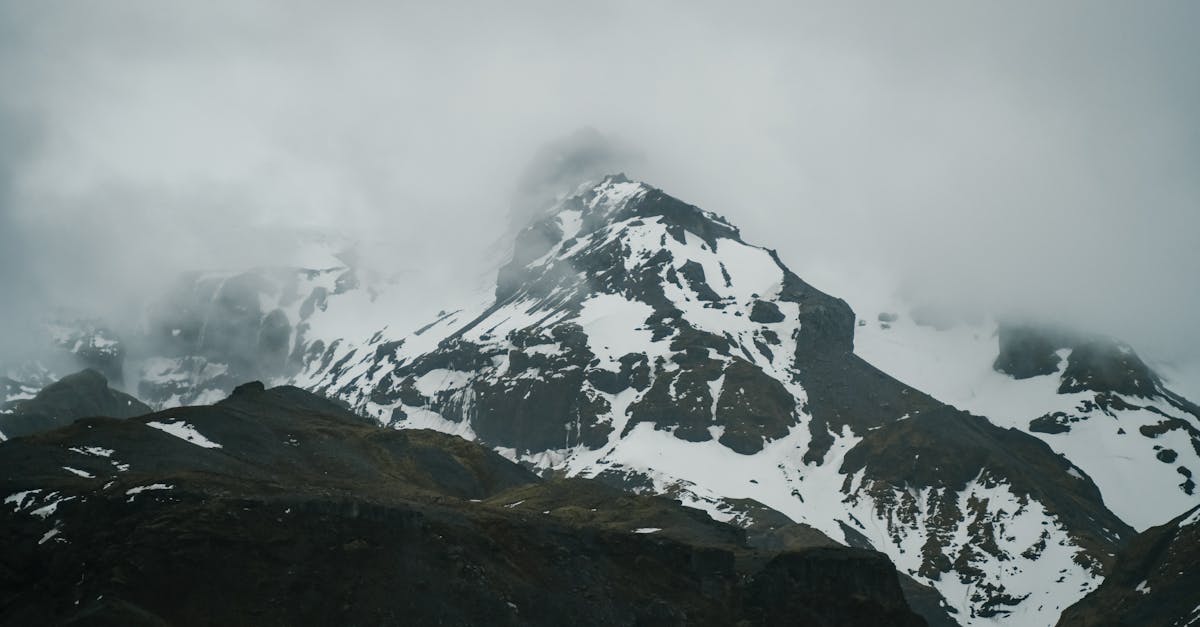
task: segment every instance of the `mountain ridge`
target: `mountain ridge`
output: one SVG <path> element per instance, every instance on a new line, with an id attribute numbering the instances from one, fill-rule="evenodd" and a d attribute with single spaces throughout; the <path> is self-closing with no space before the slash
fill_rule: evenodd
<path id="1" fill-rule="evenodd" d="M 477 301 L 441 314 L 414 331 L 344 321 L 374 304 L 376 289 L 350 266 L 249 276 L 241 297 L 221 296 L 229 277 L 201 290 L 213 304 L 228 298 L 253 312 L 234 330 L 254 339 L 287 323 L 273 378 L 338 399 L 380 424 L 398 429 L 432 429 L 478 441 L 542 475 L 598 479 L 633 493 L 669 495 L 719 520 L 748 526 L 766 510 L 797 526 L 797 537 L 823 536 L 844 545 L 876 548 L 933 595 L 925 619 L 969 624 L 1052 624 L 1062 610 L 1099 585 L 1134 534 L 1197 503 L 1190 468 L 1200 468 L 1200 416 L 1127 346 L 1089 336 L 988 321 L 959 323 L 889 301 L 832 297 L 789 270 L 775 251 L 745 243 L 729 220 L 617 174 L 580 186 L 540 212 L 515 238 L 512 255 Z M 220 352 L 184 344 L 162 364 L 160 402 L 212 398 L 235 377 Z M 189 326 L 209 325 L 209 317 L 183 316 Z"/>

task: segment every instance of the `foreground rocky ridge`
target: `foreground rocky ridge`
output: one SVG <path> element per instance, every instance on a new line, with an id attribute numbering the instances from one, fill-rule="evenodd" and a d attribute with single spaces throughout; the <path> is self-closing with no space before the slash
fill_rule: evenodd
<path id="1" fill-rule="evenodd" d="M 7 547 L 0 555 L 0 624 L 332 624 L 383 623 L 538 625 L 585 624 L 924 625 L 908 608 L 891 563 L 880 553 L 838 547 L 779 552 L 750 549 L 742 531 L 660 497 L 634 496 L 588 481 L 545 481 L 479 445 L 431 431 L 382 429 L 331 402 L 298 389 L 248 385 L 215 406 L 181 408 L 131 419 L 90 418 L 61 429 L 0 444 L 0 529 Z M 539 512 L 520 505 L 536 502 Z"/>

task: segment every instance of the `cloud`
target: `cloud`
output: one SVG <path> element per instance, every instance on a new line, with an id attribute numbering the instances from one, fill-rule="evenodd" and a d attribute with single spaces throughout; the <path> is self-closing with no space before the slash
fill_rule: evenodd
<path id="1" fill-rule="evenodd" d="M 1146 350 L 1177 359 L 1200 356 L 1200 335 L 1190 320 L 1198 307 L 1200 172 L 1200 77 L 1191 69 L 1199 47 L 1189 28 L 1200 16 L 1194 2 L 1100 2 L 896 5 L 771 3 L 739 8 L 723 3 L 346 3 L 231 1 L 169 6 L 147 0 L 99 4 L 0 2 L 0 136 L 38 129 L 23 141 L 3 141 L 0 220 L 5 289 L 28 293 L 33 302 L 125 302 L 179 269 L 278 260 L 290 254 L 287 239 L 264 246 L 262 235 L 288 226 L 341 230 L 390 241 L 388 265 L 434 271 L 443 285 L 476 273 L 530 177 L 525 165 L 544 143 L 587 125 L 622 139 L 584 167 L 611 166 L 737 221 L 749 240 L 776 248 L 799 273 L 823 277 L 830 292 L 859 271 L 887 272 L 910 291 L 1006 313 L 1051 319 L 1119 336 Z"/>

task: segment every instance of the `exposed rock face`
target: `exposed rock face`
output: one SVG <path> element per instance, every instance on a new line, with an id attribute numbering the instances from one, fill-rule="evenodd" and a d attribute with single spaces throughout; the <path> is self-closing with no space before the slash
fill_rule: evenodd
<path id="1" fill-rule="evenodd" d="M 474 443 L 432 431 L 382 429 L 332 402 L 294 388 L 265 389 L 260 384 L 241 386 L 232 397 L 213 406 L 181 408 L 122 421 L 98 418 L 0 445 L 0 530 L 7 546 L 0 556 L 0 622 L 7 624 L 349 624 L 632 625 L 845 624 L 925 625 L 906 605 L 892 565 L 882 553 L 841 547 L 765 553 L 746 546 L 743 531 L 661 497 L 631 495 L 592 481 L 543 482 L 527 470 Z"/>
<path id="2" fill-rule="evenodd" d="M 1163 387 L 1161 380 L 1137 355 L 1129 346 L 1104 337 L 1083 335 L 1060 329 L 1024 324 L 1020 325 L 1001 324 L 998 329 L 999 353 L 993 368 L 1017 379 L 1022 379 L 1062 372 L 1059 392 L 1064 394 L 1084 391 L 1147 398 L 1161 396 Z"/>
<path id="3" fill-rule="evenodd" d="M 1002 325 L 998 330 L 1000 350 L 993 366 L 997 371 L 1005 373 L 1017 379 L 1023 379 L 1055 373 L 1059 370 L 1062 359 L 1056 352 L 1066 347 L 1071 341 L 1063 332 L 1055 332 L 1026 325 Z"/>
<path id="4" fill-rule="evenodd" d="M 132 396 L 110 389 L 104 375 L 94 370 L 84 370 L 60 380 L 42 389 L 34 398 L 17 402 L 4 413 L 0 413 L 0 434 L 7 438 L 11 438 L 46 431 L 73 423 L 80 418 L 100 416 L 123 418 L 149 413 L 150 408 Z"/>
<path id="5" fill-rule="evenodd" d="M 455 311 L 404 338 L 381 331 L 363 342 L 330 344 L 297 382 L 345 400 L 365 414 L 398 428 L 428 427 L 473 437 L 544 473 L 601 478 L 630 490 L 671 495 L 729 521 L 743 515 L 733 500 L 751 498 L 842 543 L 884 550 L 902 570 L 956 603 L 957 618 L 966 624 L 1008 618 L 1015 624 L 1050 623 L 1065 606 L 1099 583 L 1110 557 L 1132 530 L 1106 509 L 1093 482 L 1043 443 L 1024 432 L 1005 430 L 952 408 L 880 371 L 854 354 L 855 314 L 845 302 L 815 289 L 786 268 L 774 252 L 747 244 L 725 219 L 618 175 L 580 189 L 534 221 L 518 238 L 512 260 L 499 271 L 494 299 L 473 310 Z M 1034 581 L 1024 573 L 1058 571 L 1057 581 Z"/>
<path id="6" fill-rule="evenodd" d="M 1195 566 L 1200 560 L 1200 509 L 1194 509 L 1165 524 L 1149 529 L 1135 537 L 1118 553 L 1114 567 L 1103 584 L 1064 612 L 1058 624 L 1062 627 L 1088 627 L 1127 626 L 1163 627 L 1194 624 L 1200 617 L 1200 570 Z"/>

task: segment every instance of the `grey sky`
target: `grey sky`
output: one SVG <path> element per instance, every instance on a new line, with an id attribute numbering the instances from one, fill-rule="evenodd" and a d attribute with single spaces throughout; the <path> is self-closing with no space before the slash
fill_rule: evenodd
<path id="1" fill-rule="evenodd" d="M 285 224 L 388 236 L 398 265 L 431 267 L 447 278 L 479 270 L 471 265 L 502 225 L 525 165 L 542 143 L 587 125 L 618 136 L 640 155 L 628 173 L 736 221 L 749 241 L 777 248 L 794 270 L 826 277 L 882 268 L 915 291 L 998 311 L 1048 318 L 1116 335 L 1157 356 L 1179 360 L 1200 355 L 1197 234 L 1200 230 L 1200 72 L 1196 72 L 1200 4 L 1190 2 L 814 3 L 615 2 L 424 3 L 211 1 L 207 3 L 0 1 L 0 277 L 8 289 L 5 316 L 60 301 L 114 306 L 179 269 L 270 262 L 287 253 L 255 236 L 256 228 Z"/>

